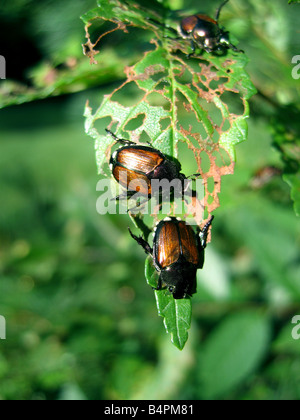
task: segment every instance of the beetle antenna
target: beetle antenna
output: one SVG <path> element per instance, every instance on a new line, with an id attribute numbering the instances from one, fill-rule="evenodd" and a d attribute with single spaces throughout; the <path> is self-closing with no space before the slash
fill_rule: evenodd
<path id="1" fill-rule="evenodd" d="M 136 144 L 135 143 L 128 140 L 122 139 L 117 137 L 113 132 L 106 128 L 105 131 L 113 137 L 113 138 L 116 142 L 128 145 Z"/>
<path id="2" fill-rule="evenodd" d="M 218 23 L 221 11 L 223 7 L 227 4 L 229 0 L 225 0 L 219 7 L 216 12 L 216 16 L 215 19 L 217 22 Z"/>
<path id="3" fill-rule="evenodd" d="M 117 141 L 121 140 L 110 130 L 106 128 L 105 131 L 109 134 Z"/>

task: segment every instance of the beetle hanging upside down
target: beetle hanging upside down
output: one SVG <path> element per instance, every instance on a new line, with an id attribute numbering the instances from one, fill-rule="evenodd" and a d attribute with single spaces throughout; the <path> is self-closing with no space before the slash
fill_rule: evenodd
<path id="1" fill-rule="evenodd" d="M 187 39 L 191 40 L 192 53 L 188 55 L 190 57 L 194 55 L 197 47 L 209 53 L 231 49 L 236 52 L 243 52 L 231 43 L 229 39 L 229 32 L 219 26 L 219 19 L 222 8 L 227 4 L 229 0 L 225 0 L 217 10 L 216 15 L 214 19 L 204 14 L 198 14 L 186 17 L 187 18 L 182 19 L 179 30 L 181 37 Z"/>
<path id="2" fill-rule="evenodd" d="M 152 257 L 154 266 L 160 275 L 156 290 L 161 290 L 165 284 L 169 291 L 173 295 L 174 299 L 182 299 L 195 293 L 197 288 L 196 275 L 198 269 L 202 269 L 204 264 L 204 253 L 207 243 L 208 232 L 214 218 L 213 216 L 201 231 L 199 227 L 196 234 L 192 227 L 182 220 L 169 217 L 158 223 L 155 231 L 152 249 L 147 241 L 140 237 L 135 236 L 129 229 L 132 238 Z"/>

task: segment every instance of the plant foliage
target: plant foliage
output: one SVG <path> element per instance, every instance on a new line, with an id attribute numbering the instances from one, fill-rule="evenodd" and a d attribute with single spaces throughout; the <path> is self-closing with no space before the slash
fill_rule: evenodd
<path id="1" fill-rule="evenodd" d="M 150 289 L 143 280 L 144 255 L 127 233 L 128 218 L 110 214 L 100 217 L 95 210 L 95 189 L 98 179 L 93 163 L 93 141 L 87 142 L 82 130 L 82 109 L 87 96 L 94 110 L 100 106 L 103 97 L 125 81 L 124 67 L 136 65 L 149 52 L 157 48 L 148 42 L 154 37 L 153 32 L 127 25 L 128 33 L 118 30 L 99 40 L 98 65 L 92 66 L 82 52 L 85 34 L 80 15 L 96 5 L 96 0 L 3 0 L 0 12 L 1 52 L 7 63 L 7 80 L 0 81 L 1 115 L 0 187 L 2 195 L 0 218 L 0 313 L 7 321 L 7 340 L 0 340 L 0 400 L 202 400 L 206 398 L 228 400 L 300 400 L 300 334 L 299 311 L 300 289 L 300 219 L 295 216 L 290 197 L 290 187 L 282 179 L 288 176 L 290 185 L 299 172 L 299 69 L 296 62 L 299 52 L 299 4 L 289 5 L 287 0 L 231 0 L 222 13 L 220 22 L 237 37 L 250 60 L 247 69 L 259 93 L 250 100 L 249 139 L 236 148 L 237 158 L 233 176 L 223 178 L 220 200 L 213 227 L 213 240 L 207 249 L 204 269 L 199 272 L 198 293 L 193 296 L 193 316 L 190 330 L 190 308 L 185 308 L 184 319 L 178 326 L 166 317 L 170 334 L 166 335 L 156 316 Z M 169 0 L 171 6 L 190 14 L 200 11 L 210 14 L 221 1 Z M 189 162 L 194 163 L 192 173 L 197 171 L 193 152 L 180 140 L 177 152 L 186 174 L 190 175 Z M 93 42 L 117 25 L 97 18 L 89 29 Z M 151 217 L 134 217 L 135 226 L 148 238 L 152 228 Z M 117 94 L 118 103 L 131 107 L 136 101 L 137 86 L 132 95 Z M 147 279 L 155 287 L 158 277 L 149 260 Z M 120 135 L 129 136 L 138 126 L 140 118 L 132 121 Z M 94 122 L 98 133 L 103 133 L 111 117 Z M 170 342 L 170 335 L 182 347 L 187 330 L 190 338 L 181 352 Z M 159 3 L 136 0 L 156 9 L 157 20 L 163 10 Z M 185 130 L 190 122 L 183 119 L 186 109 L 178 106 L 178 117 Z M 156 38 L 160 48 L 164 41 L 172 43 L 178 41 Z M 172 50 L 171 55 L 178 56 L 185 62 L 185 55 Z M 26 60 L 20 59 L 19 51 L 26 51 Z M 97 87 L 80 93 L 73 93 L 93 86 Z M 143 132 L 140 140 L 151 140 Z M 210 60 L 205 54 L 200 60 Z"/>
<path id="2" fill-rule="evenodd" d="M 149 31 L 149 49 L 136 64 L 125 68 L 125 81 L 110 94 L 105 95 L 98 109 L 94 113 L 88 104 L 85 109 L 86 131 L 95 141 L 96 157 L 99 173 L 103 173 L 111 152 L 113 139 L 105 133 L 98 132 L 95 125 L 100 119 L 109 118 L 108 128 L 112 130 L 120 137 L 138 141 L 150 141 L 153 146 L 169 156 L 178 158 L 178 146 L 181 141 L 192 151 L 198 172 L 202 177 L 205 189 L 204 197 L 201 203 L 209 215 L 218 207 L 222 175 L 233 174 L 235 161 L 235 145 L 247 139 L 247 119 L 249 115 L 248 100 L 256 91 L 245 70 L 248 61 L 245 54 L 230 52 L 220 55 L 205 54 L 192 58 L 188 58 L 190 47 L 189 42 L 176 39 L 175 30 L 166 26 L 164 18 L 168 11 L 162 7 L 155 13 L 150 9 L 146 9 L 131 1 L 121 2 L 117 0 L 99 0 L 97 8 L 90 11 L 82 17 L 86 27 L 87 42 L 84 46 L 85 52 L 93 64 L 97 63 L 96 58 L 101 62 L 101 43 L 104 37 L 121 29 L 125 35 L 134 27 Z M 172 329 L 169 325 L 180 325 L 181 313 L 187 313 L 187 317 L 177 331 L 178 340 L 173 341 L 181 349 L 187 337 L 186 331 L 190 324 L 190 308 L 189 299 L 177 303 L 165 291 L 157 293 L 159 314 L 165 317 L 165 322 L 168 332 Z M 114 24 L 98 36 L 95 42 L 91 41 L 90 30 L 98 22 Z M 203 224 L 203 213 L 194 215 L 198 225 Z M 133 95 L 133 99 L 128 106 L 125 98 Z M 122 93 L 123 103 L 120 98 Z"/>

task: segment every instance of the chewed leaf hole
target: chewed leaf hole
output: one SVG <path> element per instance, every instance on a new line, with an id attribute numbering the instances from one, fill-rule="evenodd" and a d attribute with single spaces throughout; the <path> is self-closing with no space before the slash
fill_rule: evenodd
<path id="1" fill-rule="evenodd" d="M 169 127 L 171 123 L 171 119 L 169 118 L 164 118 L 160 120 L 160 126 L 162 131 L 164 131 Z"/>
<path id="2" fill-rule="evenodd" d="M 202 151 L 200 154 L 201 163 L 201 167 L 202 173 L 206 173 L 209 172 L 211 165 L 211 163 L 210 158 L 206 152 Z"/>
<path id="3" fill-rule="evenodd" d="M 215 181 L 213 177 L 211 177 L 207 179 L 207 189 L 210 194 L 212 194 L 214 192 L 215 186 Z"/>
<path id="4" fill-rule="evenodd" d="M 244 111 L 244 104 L 240 97 L 238 93 L 236 93 L 229 91 L 225 91 L 220 97 L 223 103 L 225 103 L 228 107 L 230 111 L 230 113 L 237 115 L 243 115 Z"/>
<path id="5" fill-rule="evenodd" d="M 207 204 L 210 205 L 214 202 L 214 196 L 210 195 L 209 195 L 207 200 Z"/>
<path id="6" fill-rule="evenodd" d="M 229 130 L 230 128 L 230 124 L 229 120 L 224 120 L 223 123 L 222 127 L 222 131 L 225 132 Z"/>
<path id="7" fill-rule="evenodd" d="M 220 139 L 220 135 L 218 131 L 215 131 L 212 137 L 213 142 L 216 144 L 218 144 Z"/>
<path id="8" fill-rule="evenodd" d="M 221 126 L 224 120 L 221 111 L 214 105 L 216 104 L 209 104 L 209 106 L 207 108 L 211 119 L 214 124 L 219 127 Z"/>
<path id="9" fill-rule="evenodd" d="M 97 132 L 101 133 L 106 134 L 105 131 L 106 128 L 111 126 L 112 121 L 111 117 L 103 117 L 105 118 L 96 119 L 94 123 L 94 127 L 97 131 Z"/>
<path id="10" fill-rule="evenodd" d="M 137 101 L 141 101 L 144 95 L 144 92 L 140 89 L 138 87 L 135 82 L 130 82 L 123 86 L 124 87 L 120 90 L 116 90 L 111 97 L 113 101 L 120 103 L 127 107 L 135 105 Z"/>
<path id="11" fill-rule="evenodd" d="M 143 130 L 140 136 L 139 141 L 139 142 L 144 143 L 151 143 L 152 141 L 152 140 L 147 133 Z"/>
<path id="12" fill-rule="evenodd" d="M 168 73 L 166 72 L 160 71 L 162 72 L 154 73 L 155 74 L 151 75 L 151 79 L 158 82 L 164 79 L 167 80 L 168 76 Z"/>
<path id="13" fill-rule="evenodd" d="M 217 80 L 212 80 L 209 85 L 209 87 L 211 90 L 215 90 L 215 92 L 218 88 L 219 90 L 220 85 L 222 85 L 227 82 L 228 82 L 228 79 L 226 78 L 220 78 Z"/>
<path id="14" fill-rule="evenodd" d="M 158 106 L 156 105 L 162 106 L 166 109 L 169 109 L 170 105 L 168 101 L 159 93 L 155 92 L 151 92 L 147 97 L 147 101 L 153 106 Z"/>
<path id="15" fill-rule="evenodd" d="M 146 117 L 145 114 L 140 114 L 135 118 L 131 119 L 126 125 L 124 128 L 124 130 L 133 131 L 137 129 L 143 125 L 145 117 Z"/>
<path id="16" fill-rule="evenodd" d="M 194 154 L 192 150 L 188 148 L 186 143 L 184 143 L 180 142 L 178 146 L 178 154 L 181 158 L 180 161 L 182 168 L 183 173 L 187 176 L 190 176 L 195 174 L 199 172 L 199 169 L 195 160 Z"/>
<path id="17" fill-rule="evenodd" d="M 193 75 L 186 69 L 182 69 L 184 70 L 177 73 L 179 74 L 176 74 L 176 80 L 180 83 L 187 84 L 191 84 L 193 81 Z"/>
<path id="18" fill-rule="evenodd" d="M 228 154 L 224 149 L 220 148 L 218 151 L 214 151 L 211 155 L 215 158 L 215 162 L 218 167 L 228 166 L 232 163 Z"/>

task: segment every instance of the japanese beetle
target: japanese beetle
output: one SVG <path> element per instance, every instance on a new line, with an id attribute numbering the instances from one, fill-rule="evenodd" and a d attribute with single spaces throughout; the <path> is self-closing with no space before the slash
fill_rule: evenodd
<path id="1" fill-rule="evenodd" d="M 159 222 L 155 230 L 153 244 L 153 248 L 150 247 L 149 243 L 142 238 L 136 236 L 129 230 L 132 237 L 145 251 L 148 254 L 152 257 L 154 266 L 160 274 L 156 290 L 161 290 L 164 284 L 175 299 L 183 299 L 196 293 L 197 286 L 196 277 L 197 270 L 203 268 L 204 262 L 204 249 L 206 249 L 208 232 L 214 217 L 212 217 L 202 230 L 198 227 L 196 234 L 192 227 L 182 220 L 169 217 Z"/>
<path id="2" fill-rule="evenodd" d="M 230 43 L 229 37 L 229 33 L 219 26 L 219 19 L 221 10 L 229 0 L 225 0 L 217 10 L 215 20 L 206 15 L 202 14 L 198 14 L 186 17 L 187 18 L 182 19 L 180 26 L 180 33 L 183 38 L 191 40 L 191 45 L 193 52 L 188 56 L 192 56 L 195 52 L 197 47 L 209 53 L 231 49 L 236 52 L 244 52 Z"/>
<path id="3" fill-rule="evenodd" d="M 105 130 L 119 143 L 123 145 L 113 153 L 110 160 L 110 167 L 113 175 L 117 182 L 127 190 L 126 194 L 120 196 L 117 198 L 129 198 L 138 192 L 141 195 L 150 198 L 152 194 L 151 180 L 155 179 L 160 180 L 167 180 L 169 181 L 178 180 L 179 184 L 179 189 L 183 190 L 183 186 L 186 176 L 180 172 L 181 168 L 180 164 L 169 159 L 161 152 L 150 145 L 145 146 L 116 137 L 115 134 L 108 130 Z"/>

